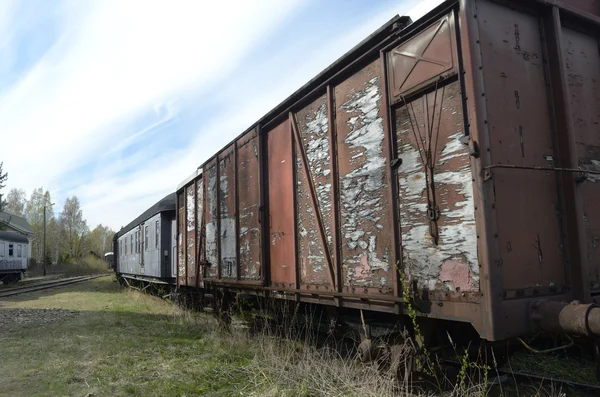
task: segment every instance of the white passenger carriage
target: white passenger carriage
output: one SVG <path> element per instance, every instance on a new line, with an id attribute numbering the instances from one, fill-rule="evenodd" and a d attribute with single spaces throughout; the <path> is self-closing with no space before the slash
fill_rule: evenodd
<path id="1" fill-rule="evenodd" d="M 23 273 L 27 270 L 29 247 L 29 241 L 27 237 L 21 234 L 12 231 L 0 230 L 0 280 L 5 284 L 19 281 Z"/>

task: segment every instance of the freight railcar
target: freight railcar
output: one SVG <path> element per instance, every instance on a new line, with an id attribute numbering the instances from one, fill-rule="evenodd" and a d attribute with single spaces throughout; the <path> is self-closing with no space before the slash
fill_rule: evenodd
<path id="1" fill-rule="evenodd" d="M 409 302 L 422 318 L 470 325 L 483 340 L 498 341 L 543 330 L 600 336 L 600 311 L 594 304 L 600 294 L 600 90 L 600 4 L 594 0 L 533 0 L 529 1 L 449 0 L 416 22 L 397 16 L 309 82 L 204 163 L 177 188 L 177 285 L 183 293 L 239 293 L 320 305 L 335 313 L 362 313 L 392 322 L 404 317 Z"/>
<path id="2" fill-rule="evenodd" d="M 145 283 L 164 284 L 175 284 L 176 267 L 174 254 L 175 218 L 175 193 L 171 193 L 156 203 L 115 234 L 113 241 L 114 246 L 112 259 L 115 271 L 120 280 L 134 280 Z"/>
<path id="3" fill-rule="evenodd" d="M 28 251 L 29 241 L 27 237 L 12 231 L 0 230 L 0 280 L 5 284 L 17 282 L 21 279 L 22 275 L 27 271 L 28 265 Z"/>

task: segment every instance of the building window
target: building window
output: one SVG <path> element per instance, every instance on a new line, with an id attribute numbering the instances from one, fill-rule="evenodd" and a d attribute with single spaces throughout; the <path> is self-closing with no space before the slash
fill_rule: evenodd
<path id="1" fill-rule="evenodd" d="M 4 242 L 0 242 L 0 257 L 4 257 L 5 255 L 5 244 Z"/>
<path id="2" fill-rule="evenodd" d="M 12 257 L 13 257 L 14 253 L 14 245 L 9 243 L 9 255 L 7 256 Z"/>
<path id="3" fill-rule="evenodd" d="M 145 234 L 145 241 L 144 239 L 145 248 L 146 252 L 148 250 L 149 242 L 148 226 L 145 226 L 144 232 Z"/>
<path id="4" fill-rule="evenodd" d="M 155 247 L 158 248 L 159 246 L 159 220 L 156 220 L 155 225 Z"/>

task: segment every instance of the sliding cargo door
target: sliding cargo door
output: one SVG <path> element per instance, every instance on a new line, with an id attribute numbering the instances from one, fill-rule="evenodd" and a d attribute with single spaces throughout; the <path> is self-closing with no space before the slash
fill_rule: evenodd
<path id="1" fill-rule="evenodd" d="M 414 281 L 418 289 L 430 292 L 429 299 L 440 299 L 469 292 L 479 293 L 479 270 L 474 203 L 468 137 L 464 129 L 463 100 L 458 72 L 458 58 L 454 14 L 448 14 L 388 53 L 389 90 L 394 107 L 393 118 L 396 143 L 396 166 L 398 193 L 399 222 L 402 254 L 402 270 L 405 277 Z"/>

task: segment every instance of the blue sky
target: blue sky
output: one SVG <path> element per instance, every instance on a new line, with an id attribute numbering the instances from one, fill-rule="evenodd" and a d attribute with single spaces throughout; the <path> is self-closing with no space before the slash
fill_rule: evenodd
<path id="1" fill-rule="evenodd" d="M 67 196 L 76 195 L 80 198 L 85 216 L 92 228 L 101 223 L 117 230 L 159 199 L 170 192 L 201 163 L 328 65 L 396 14 L 418 18 L 442 0 L 222 0 L 218 2 L 195 0 L 97 0 L 93 1 L 59 0 L 0 0 L 0 160 L 10 175 L 4 194 L 13 187 L 25 189 L 29 195 L 34 188 L 42 186 L 49 190 L 55 202 L 55 213 L 59 213 Z"/>

